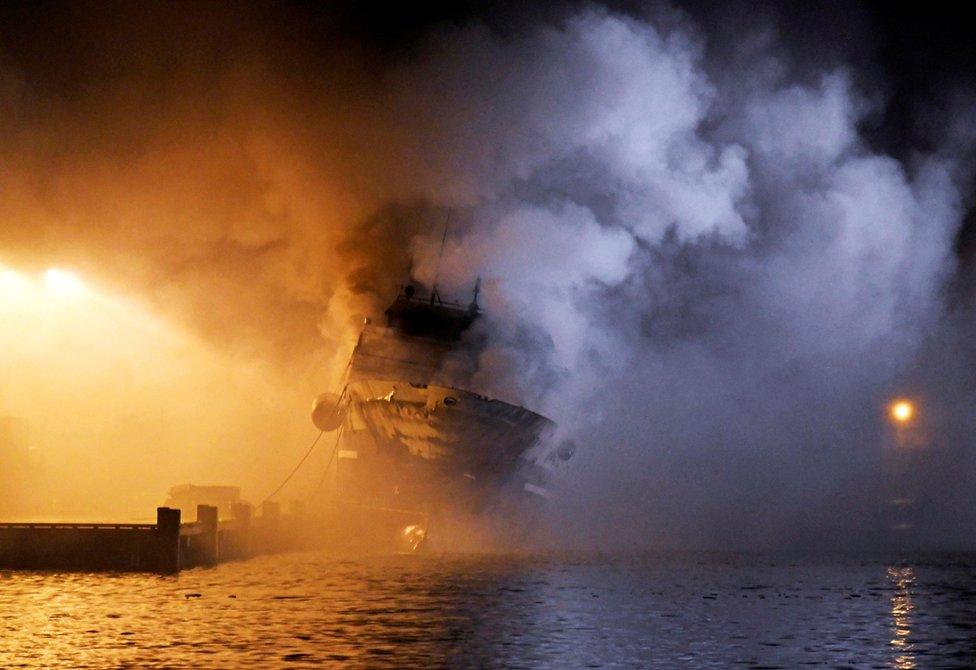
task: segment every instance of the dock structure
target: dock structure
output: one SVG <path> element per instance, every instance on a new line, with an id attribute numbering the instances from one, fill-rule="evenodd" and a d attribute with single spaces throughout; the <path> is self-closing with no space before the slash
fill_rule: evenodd
<path id="1" fill-rule="evenodd" d="M 0 523 L 0 570 L 121 571 L 171 574 L 187 568 L 215 565 L 224 561 L 244 559 L 257 554 L 286 550 L 294 547 L 294 534 L 282 535 L 279 509 L 276 503 L 265 503 L 260 516 L 252 520 L 250 505 L 235 504 L 232 519 L 219 520 L 217 506 L 198 505 L 196 522 L 181 523 L 181 509 L 158 507 L 156 524 L 28 523 Z"/>

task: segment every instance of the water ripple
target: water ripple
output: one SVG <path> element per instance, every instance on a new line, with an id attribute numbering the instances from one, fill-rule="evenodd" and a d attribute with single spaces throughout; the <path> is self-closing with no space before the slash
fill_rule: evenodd
<path id="1" fill-rule="evenodd" d="M 530 558 L 471 556 L 408 556 L 349 559 L 312 553 L 270 557 L 184 572 L 177 576 L 29 573 L 0 573 L 0 667 L 302 667 L 675 668 L 788 668 L 812 666 L 897 668 L 970 667 L 976 664 L 976 561 L 958 557 L 916 563 L 858 560 L 783 561 L 733 557 Z"/>

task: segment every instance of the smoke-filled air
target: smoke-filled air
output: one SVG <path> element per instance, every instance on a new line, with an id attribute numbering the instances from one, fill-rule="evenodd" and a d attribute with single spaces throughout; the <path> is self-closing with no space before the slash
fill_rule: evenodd
<path id="1" fill-rule="evenodd" d="M 409 280 L 466 305 L 480 276 L 481 318 L 470 336 L 487 338 L 470 385 L 476 392 L 546 414 L 576 451 L 556 472 L 537 541 L 555 547 L 839 547 L 882 541 L 885 455 L 895 436 L 887 405 L 896 396 L 914 400 L 928 456 L 921 466 L 919 537 L 932 546 L 958 546 L 976 530 L 971 314 L 958 242 L 971 201 L 976 126 L 966 91 L 946 90 L 910 145 L 893 147 L 878 129 L 895 93 L 885 71 L 872 59 L 870 26 L 853 25 L 855 49 L 819 37 L 785 40 L 797 26 L 771 12 L 723 16 L 662 5 L 640 12 L 574 3 L 498 25 L 488 17 L 436 22 L 384 47 L 358 42 L 321 15 L 279 24 L 263 8 L 219 5 L 187 14 L 170 5 L 57 15 L 43 36 L 6 40 L 0 60 L 0 414 L 30 445 L 13 475 L 0 472 L 5 508 L 15 514 L 144 517 L 179 483 L 232 483 L 256 503 L 281 484 L 317 433 L 308 415 L 316 394 L 337 388 L 365 317 L 375 320 Z M 312 495 L 329 454 L 317 450 L 279 496 L 287 500 Z"/>

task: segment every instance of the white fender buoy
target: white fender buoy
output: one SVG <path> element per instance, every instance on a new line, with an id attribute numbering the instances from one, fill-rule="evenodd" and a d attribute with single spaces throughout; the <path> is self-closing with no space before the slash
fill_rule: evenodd
<path id="1" fill-rule="evenodd" d="M 314 403 L 312 413 L 312 420 L 315 426 L 321 430 L 327 432 L 335 431 L 342 423 L 344 415 L 339 406 L 340 402 L 340 396 L 334 393 L 327 393 L 319 394 Z"/>

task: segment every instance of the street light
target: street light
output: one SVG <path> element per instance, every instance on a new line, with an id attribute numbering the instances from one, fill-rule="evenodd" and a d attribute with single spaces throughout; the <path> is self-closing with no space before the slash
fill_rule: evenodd
<path id="1" fill-rule="evenodd" d="M 910 422 L 914 417 L 916 412 L 914 404 L 908 400 L 902 399 L 892 402 L 889 408 L 889 414 L 892 421 L 899 425 L 904 425 Z"/>

